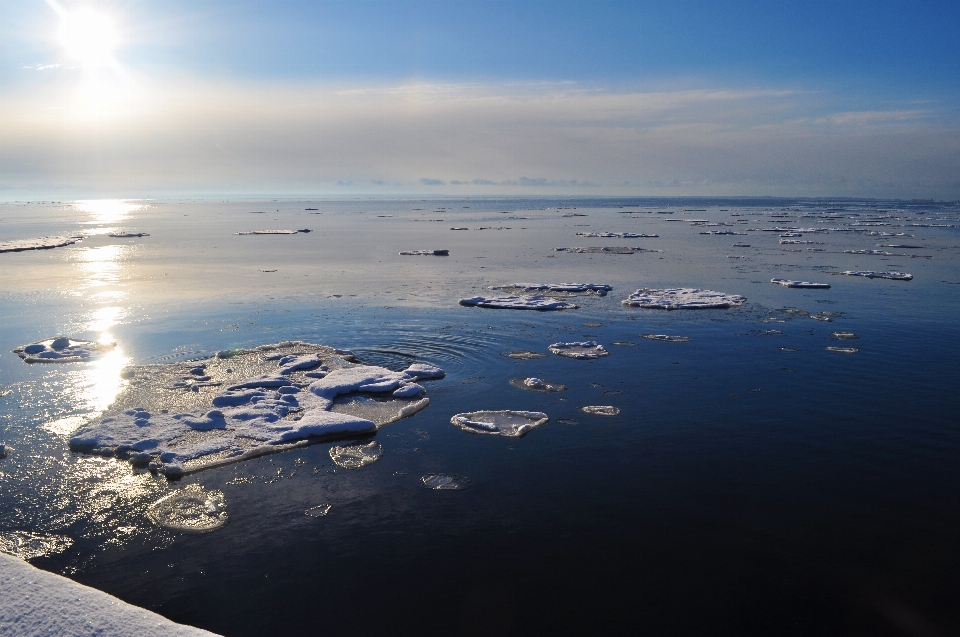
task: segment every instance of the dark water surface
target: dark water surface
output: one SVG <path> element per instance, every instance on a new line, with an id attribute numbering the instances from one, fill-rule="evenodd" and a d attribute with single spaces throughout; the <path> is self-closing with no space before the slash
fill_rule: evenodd
<path id="1" fill-rule="evenodd" d="M 435 200 L 166 202 L 0 205 L 0 241 L 82 231 L 92 236 L 71 247 L 0 255 L 0 437 L 14 450 L 0 462 L 0 541 L 35 564 L 183 622 L 227 635 L 302 634 L 594 634 L 620 628 L 635 634 L 760 635 L 960 635 L 960 324 L 960 235 L 957 206 L 903 202 L 772 200 Z M 122 387 L 122 366 L 205 358 L 220 350 L 291 339 L 352 349 L 361 361 L 400 370 L 416 360 L 442 366 L 447 378 L 424 382 L 431 404 L 425 411 L 380 429 L 381 460 L 353 472 L 332 464 L 328 442 L 202 472 L 172 483 L 118 461 L 70 453 L 69 431 L 102 411 Z M 459 307 L 457 298 L 494 293 L 485 287 L 519 281 L 611 283 L 607 297 L 577 297 L 581 309 L 543 313 Z M 142 515 L 152 501 L 189 483 L 225 492 L 230 523 L 210 534 L 190 535 L 159 529 Z M 748 297 L 740 309 L 667 312 L 623 307 L 619 302 L 638 287 L 703 287 Z M 59 334 L 118 342 L 117 351 L 98 362 L 27 366 L 9 351 L 20 345 Z M 488 409 L 543 410 L 551 421 L 520 439 L 469 434 L 449 423 L 455 413 Z M 521 361 L 504 353 L 594 339 L 611 351 L 607 358 L 582 362 L 557 356 Z M 616 255 L 558 253 L 555 246 L 636 246 L 664 252 Z M 468 477 L 469 489 L 455 491 L 426 490 L 420 478 L 435 472 Z M 772 226 L 847 229 L 803 234 L 820 244 L 780 244 Z M 566 392 L 522 392 L 509 379 L 533 376 L 564 384 Z M 909 282 L 830 275 L 848 269 L 907 271 Z M 773 276 L 831 283 L 829 290 L 788 289 L 768 283 Z M 580 231 L 624 231 L 660 234 L 650 239 L 577 238 Z M 311 228 L 314 232 L 289 236 L 237 236 L 233 232 L 264 228 Z M 116 227 L 143 229 L 150 237 L 112 240 L 105 232 Z M 398 257 L 399 250 L 449 248 L 448 257 Z M 619 416 L 587 415 L 584 405 L 615 405 Z M 847 249 L 880 249 L 915 256 L 848 255 Z M 690 342 L 663 342 L 640 337 L 649 333 L 688 336 Z M 829 323 L 779 309 L 834 313 Z M 330 504 L 326 517 L 307 516 L 307 508 Z M 837 330 L 859 335 L 853 342 L 830 338 Z M 917 244 L 924 249 L 877 248 L 878 244 Z M 827 346 L 856 347 L 855 355 L 826 351 Z M 686 217 L 731 225 L 692 226 Z M 745 235 L 701 235 L 708 230 L 733 230 Z"/>

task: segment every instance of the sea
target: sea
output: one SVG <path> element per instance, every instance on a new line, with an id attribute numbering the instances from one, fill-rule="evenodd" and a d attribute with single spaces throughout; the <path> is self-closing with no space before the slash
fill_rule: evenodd
<path id="1" fill-rule="evenodd" d="M 775 198 L 323 198 L 43 201 L 0 203 L 0 243 L 51 236 L 83 237 L 61 248 L 0 252 L 0 466 L 0 549 L 172 619 L 225 635 L 469 635 L 602 634 L 614 629 L 642 635 L 949 635 L 960 628 L 960 202 Z M 439 366 L 447 376 L 422 382 L 430 406 L 376 431 L 381 458 L 357 470 L 333 463 L 330 440 L 171 478 L 121 459 L 71 451 L 70 434 L 99 418 L 128 386 L 128 366 L 176 364 L 285 341 L 303 341 L 351 351 L 357 362 L 401 371 L 414 362 Z M 228 523 L 205 534 L 160 527 L 147 514 L 153 502 L 191 485 L 222 494 Z M 546 292 L 579 307 L 543 312 L 463 306 L 459 299 L 508 294 L 490 287 L 517 284 L 608 284 L 607 295 Z M 454 415 L 483 410 L 542 411 L 550 420 L 517 438 L 466 431 L 450 422 Z M 670 310 L 624 305 L 634 291 L 701 288 L 746 298 L 728 308 Z M 103 344 L 102 351 L 80 362 L 27 363 L 13 350 L 62 335 Z M 551 344 L 594 341 L 609 355 L 581 360 L 553 354 Z M 528 391 L 523 381 L 534 377 L 565 387 L 561 392 Z M 424 477 L 448 476 L 459 489 L 432 489 Z M 828 284 L 829 288 L 785 287 L 772 278 Z M 842 272 L 900 273 L 912 279 L 849 275 Z"/>

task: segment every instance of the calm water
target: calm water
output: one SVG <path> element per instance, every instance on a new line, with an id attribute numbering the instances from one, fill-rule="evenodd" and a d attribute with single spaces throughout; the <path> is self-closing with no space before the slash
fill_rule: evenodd
<path id="1" fill-rule="evenodd" d="M 954 205 L 881 201 L 599 199 L 154 201 L 0 204 L 0 241 L 79 232 L 88 238 L 70 247 L 0 255 L 0 439 L 14 450 L 0 462 L 0 545 L 44 567 L 174 619 L 228 635 L 297 634 L 469 634 L 594 633 L 616 627 L 647 634 L 960 634 L 960 415 L 960 210 Z M 203 472 L 172 484 L 118 461 L 70 453 L 68 433 L 104 410 L 123 387 L 123 366 L 203 358 L 223 349 L 298 339 L 354 350 L 361 361 L 401 370 L 414 359 L 442 366 L 448 377 L 426 383 L 430 408 L 378 431 L 383 458 L 356 472 L 335 467 L 324 443 Z M 485 287 L 521 281 L 609 283 L 615 290 L 606 297 L 579 297 L 580 309 L 546 313 L 459 307 L 458 298 L 493 293 Z M 194 483 L 225 492 L 230 523 L 207 535 L 183 535 L 156 527 L 144 517 L 144 508 L 170 490 Z M 666 312 L 623 307 L 619 301 L 639 287 L 702 287 L 748 297 L 738 309 Z M 19 345 L 60 334 L 118 342 L 116 350 L 92 363 L 28 366 L 10 351 Z M 544 410 L 552 420 L 520 440 L 470 434 L 449 423 L 453 413 L 484 409 Z M 545 351 L 553 341 L 597 340 L 611 355 L 595 362 L 548 357 L 520 362 L 502 355 L 513 350 Z M 471 480 L 465 491 L 429 491 L 419 481 L 428 473 L 455 473 Z M 509 379 L 531 375 L 565 384 L 566 392 L 540 394 L 511 387 Z M 569 246 L 636 246 L 663 251 L 618 255 L 556 252 Z M 907 271 L 912 282 L 830 275 L 837 270 Z M 772 227 L 836 229 L 797 237 L 817 244 L 781 244 Z M 773 276 L 832 284 L 829 290 L 788 289 L 768 283 Z M 658 239 L 582 238 L 576 232 L 658 233 Z M 310 234 L 241 237 L 236 231 L 311 228 Z M 639 337 L 647 332 L 689 336 L 690 342 L 660 342 Z M 615 405 L 619 417 L 588 415 L 583 405 Z M 449 257 L 398 256 L 399 250 L 442 249 Z M 779 309 L 834 313 L 829 323 Z M 110 238 L 119 228 L 150 233 L 140 238 Z M 829 353 L 827 346 L 856 346 L 856 354 Z M 332 508 L 321 518 L 303 512 L 325 503 Z M 855 342 L 830 339 L 835 331 L 855 332 Z M 905 256 L 847 254 L 874 248 Z"/>

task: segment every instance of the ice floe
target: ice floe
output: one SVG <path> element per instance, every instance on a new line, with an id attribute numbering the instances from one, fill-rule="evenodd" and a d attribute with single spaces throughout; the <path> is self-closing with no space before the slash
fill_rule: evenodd
<path id="1" fill-rule="evenodd" d="M 777 284 L 785 287 L 794 288 L 830 289 L 831 285 L 824 283 L 815 283 L 804 281 L 800 281 L 777 278 L 771 279 L 771 283 Z"/>
<path id="2" fill-rule="evenodd" d="M 640 252 L 663 252 L 660 250 L 654 250 L 637 247 L 615 247 L 558 247 L 554 250 L 580 254 L 632 254 Z"/>
<path id="3" fill-rule="evenodd" d="M 558 355 L 581 360 L 597 359 L 603 357 L 608 356 L 609 352 L 600 344 L 595 341 L 585 341 L 583 342 L 562 342 L 551 344 L 548 349 L 553 353 Z"/>
<path id="4" fill-rule="evenodd" d="M 28 363 L 67 362 L 82 362 L 101 352 L 110 350 L 115 347 L 115 343 L 101 343 L 72 338 L 64 336 L 58 336 L 21 346 L 13 350 L 21 359 Z"/>
<path id="5" fill-rule="evenodd" d="M 746 232 L 740 232 L 725 230 L 711 230 L 698 233 L 704 235 L 746 235 Z"/>
<path id="6" fill-rule="evenodd" d="M 859 352 L 859 349 L 850 347 L 827 346 L 825 349 L 827 351 L 850 354 Z"/>
<path id="7" fill-rule="evenodd" d="M 468 488 L 470 484 L 470 480 L 462 476 L 450 474 L 426 474 L 421 479 L 421 483 L 427 488 L 433 490 L 462 490 Z"/>
<path id="8" fill-rule="evenodd" d="M 670 342 L 690 342 L 692 339 L 686 336 L 669 335 L 663 334 L 638 334 L 642 337 L 651 340 Z"/>
<path id="9" fill-rule="evenodd" d="M 287 229 L 265 229 L 263 230 L 242 231 L 235 233 L 238 235 L 292 235 L 300 233 L 308 233 L 312 231 L 308 229 L 291 230 Z"/>
<path id="10" fill-rule="evenodd" d="M 374 463 L 383 455 L 383 449 L 381 445 L 375 441 L 371 441 L 365 444 L 361 443 L 341 446 L 334 446 L 330 448 L 329 454 L 334 463 L 343 468 L 350 469 L 358 469 Z"/>
<path id="11" fill-rule="evenodd" d="M 615 416 L 620 414 L 620 409 L 614 406 L 604 405 L 593 405 L 589 406 L 583 406 L 579 409 L 587 414 L 606 416 Z"/>
<path id="12" fill-rule="evenodd" d="M 740 306 L 746 301 L 744 296 L 727 294 L 710 290 L 695 288 L 680 288 L 658 289 L 643 288 L 638 290 L 622 301 L 623 305 L 634 307 L 672 310 L 677 309 L 721 309 Z"/>
<path id="13" fill-rule="evenodd" d="M 62 552 L 74 544 L 70 537 L 61 535 L 39 533 L 27 531 L 16 530 L 0 533 L 0 552 L 24 560 L 29 560 L 39 557 L 43 557 Z"/>
<path id="14" fill-rule="evenodd" d="M 496 286 L 489 286 L 489 289 L 495 290 L 514 291 L 526 293 L 537 292 L 550 292 L 570 294 L 595 294 L 599 296 L 604 296 L 613 289 L 610 285 L 604 284 L 582 283 L 562 283 L 552 284 L 530 283 L 514 283 Z"/>
<path id="15" fill-rule="evenodd" d="M 403 251 L 399 252 L 400 255 L 411 256 L 449 256 L 449 250 L 443 249 L 439 249 L 437 250 L 419 250 Z"/>
<path id="16" fill-rule="evenodd" d="M 157 525 L 171 530 L 194 533 L 206 533 L 224 526 L 228 521 L 225 496 L 221 491 L 208 491 L 195 483 L 184 488 L 176 490 L 160 499 L 149 506 L 146 513 L 147 517 Z"/>
<path id="17" fill-rule="evenodd" d="M 520 360 L 531 360 L 535 359 L 546 358 L 548 355 L 544 353 L 524 350 L 517 351 L 505 352 L 503 355 L 512 358 Z"/>
<path id="18" fill-rule="evenodd" d="M 907 256 L 904 254 L 898 254 L 892 253 L 888 251 L 871 249 L 863 249 L 859 250 L 845 250 L 842 252 L 849 254 L 867 255 L 884 256 Z"/>
<path id="19" fill-rule="evenodd" d="M 547 393 L 558 392 L 566 390 L 566 386 L 556 382 L 533 377 L 527 378 L 514 378 L 510 380 L 510 384 L 520 389 L 531 391 Z"/>
<path id="20" fill-rule="evenodd" d="M 577 236 L 588 238 L 657 238 L 660 236 L 656 234 L 645 234 L 626 232 L 577 232 Z"/>
<path id="21" fill-rule="evenodd" d="M 352 354 L 324 346 L 292 341 L 245 350 L 222 352 L 208 361 L 136 367 L 129 385 L 102 417 L 71 435 L 70 449 L 131 460 L 132 464 L 147 464 L 170 477 L 324 440 L 374 433 L 378 427 L 416 413 L 430 404 L 419 381 L 444 377 L 443 369 L 424 364 L 414 364 L 402 371 L 352 363 Z M 373 407 L 351 402 L 356 397 L 366 398 Z"/>
<path id="22" fill-rule="evenodd" d="M 913 279 L 913 275 L 904 272 L 892 271 L 887 272 L 865 271 L 843 271 L 835 274 L 839 274 L 853 276 L 857 276 L 869 278 L 877 278 L 908 281 Z"/>
<path id="23" fill-rule="evenodd" d="M 796 245 L 819 244 L 823 244 L 820 242 L 809 240 L 785 239 L 780 239 L 778 244 L 785 245 Z"/>
<path id="24" fill-rule="evenodd" d="M 15 240 L 4 242 L 0 242 L 0 253 L 7 252 L 15 252 L 32 250 L 49 249 L 71 245 L 80 241 L 86 237 L 82 236 L 49 236 L 39 238 Z"/>
<path id="25" fill-rule="evenodd" d="M 118 238 L 130 238 L 150 236 L 149 233 L 143 232 L 132 231 L 122 230 L 118 230 L 107 234 L 109 237 Z"/>
<path id="26" fill-rule="evenodd" d="M 831 333 L 830 338 L 838 340 L 856 340 L 859 338 L 855 333 L 849 332 L 842 332 L 839 331 Z"/>
<path id="27" fill-rule="evenodd" d="M 328 504 L 323 504 L 307 509 L 304 514 L 311 517 L 323 517 L 327 515 L 330 511 L 332 507 Z"/>
<path id="28" fill-rule="evenodd" d="M 570 309 L 575 309 L 580 307 L 570 302 L 553 298 L 534 296 L 523 296 L 511 295 L 502 297 L 484 297 L 480 296 L 460 299 L 459 304 L 465 306 L 499 309 L 550 311 Z"/>
<path id="29" fill-rule="evenodd" d="M 457 414 L 451 418 L 451 423 L 468 432 L 520 438 L 531 430 L 548 422 L 548 416 L 541 412 L 501 410 L 499 411 L 480 411 Z"/>

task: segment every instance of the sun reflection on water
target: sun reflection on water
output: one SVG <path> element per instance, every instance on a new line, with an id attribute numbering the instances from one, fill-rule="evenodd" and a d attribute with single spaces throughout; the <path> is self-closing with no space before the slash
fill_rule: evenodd
<path id="1" fill-rule="evenodd" d="M 144 207 L 138 203 L 133 203 L 121 200 L 89 200 L 76 202 L 75 207 L 79 212 L 85 212 L 89 214 L 89 220 L 82 222 L 88 224 L 111 224 L 126 220 L 132 212 L 139 210 Z"/>

